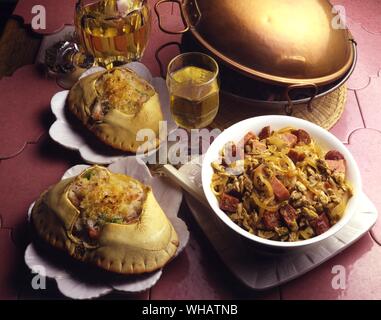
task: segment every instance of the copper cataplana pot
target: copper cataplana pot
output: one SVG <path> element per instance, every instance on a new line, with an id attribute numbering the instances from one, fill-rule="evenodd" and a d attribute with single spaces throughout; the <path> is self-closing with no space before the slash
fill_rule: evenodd
<path id="1" fill-rule="evenodd" d="M 311 107 L 312 100 L 318 95 L 320 87 L 334 83 L 343 78 L 348 79 L 348 73 L 352 72 L 356 61 L 356 45 L 349 30 L 337 23 L 337 12 L 328 0 L 242 0 L 238 1 L 224 0 L 161 0 L 156 3 L 155 10 L 158 17 L 160 30 L 170 34 L 179 34 L 190 33 L 199 45 L 225 65 L 247 77 L 273 85 L 284 87 L 284 96 L 288 104 L 287 109 L 288 113 L 292 112 L 292 101 L 290 94 L 293 90 L 308 89 L 311 93 L 308 106 Z M 167 2 L 179 5 L 182 19 L 185 26 L 183 30 L 168 30 L 160 16 L 160 6 Z"/>

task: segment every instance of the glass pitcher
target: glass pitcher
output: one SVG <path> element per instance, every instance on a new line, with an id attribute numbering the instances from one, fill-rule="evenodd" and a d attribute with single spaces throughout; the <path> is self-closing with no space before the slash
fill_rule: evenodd
<path id="1" fill-rule="evenodd" d="M 141 59 L 147 46 L 151 28 L 151 12 L 146 0 L 100 0 L 96 1 L 82 0 L 78 0 L 75 12 L 75 24 L 77 36 L 82 48 L 86 53 L 94 57 L 98 65 L 109 68 Z"/>

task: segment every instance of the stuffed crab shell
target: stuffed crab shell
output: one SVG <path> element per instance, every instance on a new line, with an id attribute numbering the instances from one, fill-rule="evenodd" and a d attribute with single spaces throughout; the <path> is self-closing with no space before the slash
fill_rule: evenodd
<path id="1" fill-rule="evenodd" d="M 114 148 L 124 151 L 136 153 L 140 145 L 145 144 L 145 151 L 155 149 L 159 143 L 159 139 L 157 138 L 152 141 L 137 141 L 137 133 L 142 129 L 151 129 L 159 138 L 159 124 L 163 119 L 158 93 L 155 90 L 151 85 L 131 70 L 127 68 L 115 68 L 115 69 L 94 73 L 78 81 L 70 91 L 67 104 L 70 111 L 91 131 L 104 143 Z"/>
<path id="2" fill-rule="evenodd" d="M 155 199 L 151 188 L 132 178 L 125 175 L 112 173 L 100 166 L 92 166 L 76 177 L 63 180 L 53 186 L 38 199 L 32 211 L 32 221 L 38 235 L 51 245 L 67 252 L 74 258 L 113 272 L 125 274 L 138 274 L 153 271 L 163 267 L 175 254 L 179 243 L 178 237 L 175 230 Z"/>

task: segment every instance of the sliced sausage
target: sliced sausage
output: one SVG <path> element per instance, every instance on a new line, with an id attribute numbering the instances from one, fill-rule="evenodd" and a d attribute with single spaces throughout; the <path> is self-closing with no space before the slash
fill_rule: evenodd
<path id="1" fill-rule="evenodd" d="M 244 150 L 243 146 L 238 146 L 234 143 L 230 143 L 225 145 L 224 150 L 223 164 L 228 165 L 238 160 L 244 159 Z"/>
<path id="2" fill-rule="evenodd" d="M 306 155 L 302 152 L 296 151 L 295 149 L 291 149 L 288 153 L 287 155 L 295 164 L 299 162 L 302 162 L 306 157 Z"/>
<path id="3" fill-rule="evenodd" d="M 297 138 L 297 144 L 300 145 L 307 145 L 311 143 L 312 141 L 310 136 L 305 130 L 301 129 L 297 130 L 292 131 L 292 135 L 293 133 Z"/>
<path id="4" fill-rule="evenodd" d="M 314 221 L 313 226 L 316 234 L 318 235 L 322 234 L 328 230 L 330 229 L 330 224 L 326 214 L 323 214 L 319 216 L 319 218 Z"/>
<path id="5" fill-rule="evenodd" d="M 290 194 L 286 187 L 274 176 L 273 176 L 270 181 L 275 197 L 280 201 L 284 201 L 290 198 Z"/>
<path id="6" fill-rule="evenodd" d="M 237 155 L 237 146 L 236 144 L 232 144 L 231 147 L 231 153 L 232 157 L 236 157 Z"/>
<path id="7" fill-rule="evenodd" d="M 287 225 L 289 227 L 293 230 L 296 226 L 297 228 L 297 223 L 296 221 L 297 215 L 296 211 L 291 205 L 287 204 L 279 209 L 281 215 L 284 221 Z"/>
<path id="8" fill-rule="evenodd" d="M 296 143 L 297 145 L 298 137 L 291 133 L 285 133 L 280 135 L 282 139 L 283 140 L 285 141 L 287 145 L 291 148 L 295 147 Z"/>
<path id="9" fill-rule="evenodd" d="M 278 211 L 275 212 L 265 211 L 263 217 L 263 222 L 266 228 L 270 230 L 274 230 L 275 227 L 279 227 L 280 225 L 280 216 Z"/>
<path id="10" fill-rule="evenodd" d="M 233 213 L 237 211 L 237 208 L 240 201 L 235 197 L 229 195 L 225 193 L 223 193 L 220 199 L 220 208 L 221 210 Z"/>
<path id="11" fill-rule="evenodd" d="M 325 155 L 325 159 L 328 160 L 342 160 L 346 159 L 344 157 L 339 151 L 335 150 L 332 150 L 326 153 L 328 154 Z"/>
<path id="12" fill-rule="evenodd" d="M 346 172 L 346 167 L 345 160 L 326 160 L 327 165 L 330 170 L 334 172 L 343 173 L 345 174 Z"/>
<path id="13" fill-rule="evenodd" d="M 260 140 L 263 140 L 269 138 L 271 134 L 271 130 L 270 126 L 267 126 L 263 128 L 260 132 L 258 136 Z"/>

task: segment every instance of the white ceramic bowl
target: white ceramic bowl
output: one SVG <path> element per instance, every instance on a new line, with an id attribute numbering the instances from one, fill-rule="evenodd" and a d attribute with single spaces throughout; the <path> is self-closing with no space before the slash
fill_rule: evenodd
<path id="1" fill-rule="evenodd" d="M 296 118 L 284 116 L 262 116 L 248 119 L 238 123 L 227 129 L 218 136 L 212 144 L 205 155 L 202 168 L 202 182 L 205 195 L 210 205 L 219 218 L 230 228 L 235 232 L 257 244 L 261 244 L 273 248 L 297 248 L 317 243 L 333 235 L 346 225 L 353 215 L 357 207 L 362 187 L 360 172 L 356 163 L 353 157 L 345 146 L 333 135 L 324 129 L 310 122 Z M 211 190 L 211 182 L 213 171 L 211 164 L 214 161 L 218 160 L 220 151 L 228 141 L 232 141 L 239 142 L 249 130 L 258 133 L 264 126 L 271 126 L 272 130 L 276 130 L 290 126 L 299 129 L 305 129 L 319 145 L 325 150 L 338 150 L 343 154 L 346 160 L 347 168 L 347 179 L 353 187 L 353 197 L 349 200 L 344 214 L 341 220 L 326 232 L 316 237 L 307 240 L 294 242 L 285 242 L 263 239 L 248 232 L 233 222 L 219 207 L 217 199 Z"/>

